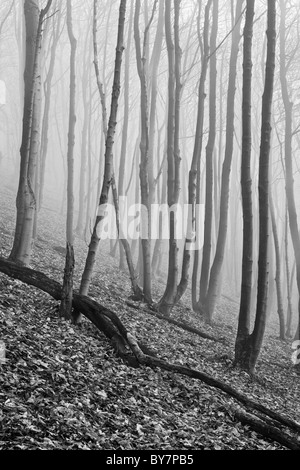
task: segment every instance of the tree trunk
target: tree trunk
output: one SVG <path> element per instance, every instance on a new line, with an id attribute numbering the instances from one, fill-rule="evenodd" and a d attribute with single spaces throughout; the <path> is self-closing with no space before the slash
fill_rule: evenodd
<path id="1" fill-rule="evenodd" d="M 149 193 L 149 119 L 148 99 L 147 78 L 147 58 L 146 54 L 149 40 L 149 29 L 153 18 L 154 10 L 151 18 L 145 29 L 143 44 L 143 48 L 141 51 L 141 45 L 139 27 L 139 20 L 141 3 L 140 0 L 136 0 L 134 20 L 134 35 L 136 50 L 136 54 L 137 68 L 140 81 L 141 92 L 140 97 L 141 121 L 140 159 L 140 173 L 141 203 L 147 213 L 141 220 L 143 236 L 141 242 L 143 260 L 143 295 L 147 303 L 152 303 L 151 257 L 151 241 L 150 237 L 151 231 L 151 217 Z"/>
<path id="2" fill-rule="evenodd" d="M 49 140 L 48 136 L 49 132 L 49 119 L 51 103 L 52 91 L 52 80 L 54 72 L 55 61 L 56 55 L 56 51 L 61 32 L 60 30 L 61 22 L 61 12 L 57 12 L 58 16 L 56 28 L 53 22 L 53 37 L 50 54 L 50 61 L 47 75 L 46 80 L 44 86 L 44 90 L 45 100 L 43 117 L 41 137 L 40 160 L 39 185 L 38 204 L 38 210 L 40 210 L 43 200 L 44 185 L 46 164 L 46 160 L 48 149 L 48 144 Z"/>
<path id="3" fill-rule="evenodd" d="M 23 120 L 22 141 L 20 151 L 21 158 L 20 165 L 19 184 L 16 202 L 17 210 L 17 216 L 14 240 L 10 258 L 26 265 L 30 263 L 32 244 L 34 216 L 34 212 L 36 209 L 36 200 L 34 192 L 35 175 L 37 155 L 37 151 L 39 143 L 40 124 L 40 113 L 41 109 L 40 98 L 40 63 L 42 39 L 42 27 L 44 18 L 51 6 L 52 0 L 48 1 L 46 7 L 39 13 L 38 3 L 34 0 L 25 0 L 24 5 L 24 10 L 26 29 L 26 58 L 24 76 L 24 103 Z"/>
<path id="4" fill-rule="evenodd" d="M 241 290 L 238 328 L 235 346 L 235 362 L 241 366 L 246 367 L 249 346 L 250 326 L 252 283 L 253 255 L 253 221 L 252 198 L 251 156 L 251 147 L 252 143 L 251 126 L 252 66 L 252 48 L 253 24 L 255 0 L 247 0 L 246 18 L 243 36 L 244 40 L 243 53 L 243 87 L 242 110 L 242 145 L 241 168 L 241 186 L 242 198 L 243 220 L 243 249 Z"/>
<path id="5" fill-rule="evenodd" d="M 286 32 L 286 27 L 285 23 L 286 19 L 286 3 L 284 0 L 280 0 L 281 17 L 280 26 L 280 75 L 281 89 L 285 113 L 285 144 L 284 148 L 285 152 L 285 160 L 286 194 L 288 207 L 289 223 L 291 236 L 296 262 L 296 277 L 299 296 L 300 296 L 300 239 L 296 205 L 295 206 L 294 189 L 293 164 L 292 159 L 292 124 L 293 104 L 290 100 L 287 79 L 287 73 L 286 42 L 285 38 Z M 300 303 L 299 301 L 298 316 L 298 335 L 299 333 L 300 309 Z"/>
<path id="6" fill-rule="evenodd" d="M 67 209 L 66 232 L 66 254 L 64 274 L 62 299 L 60 307 L 60 315 L 65 318 L 71 318 L 73 289 L 73 275 L 75 262 L 73 245 L 74 241 L 73 227 L 74 213 L 74 160 L 75 130 L 76 119 L 75 108 L 76 84 L 75 59 L 76 57 L 77 42 L 73 33 L 71 0 L 67 0 L 67 27 L 69 40 L 71 48 L 70 59 L 70 84 L 69 107 L 68 147 L 67 152 Z"/>
<path id="7" fill-rule="evenodd" d="M 157 76 L 160 57 L 162 50 L 163 35 L 164 29 L 164 9 L 165 1 L 161 0 L 159 3 L 159 11 L 156 34 L 149 68 L 149 77 L 151 81 L 151 102 L 150 106 L 149 129 L 149 196 L 150 204 L 154 203 L 155 199 L 155 187 L 157 183 L 157 179 L 154 179 L 154 155 L 155 133 L 155 127 L 157 104 L 157 97 L 158 93 L 157 86 L 158 76 Z"/>
<path id="8" fill-rule="evenodd" d="M 188 284 L 191 256 L 192 251 L 196 255 L 198 251 L 196 247 L 197 243 L 196 234 L 196 210 L 197 176 L 197 168 L 200 174 L 200 164 L 202 148 L 204 112 L 205 92 L 205 84 L 208 66 L 209 44 L 209 16 L 212 0 L 208 0 L 205 9 L 205 13 L 203 37 L 203 52 L 200 77 L 198 91 L 198 104 L 196 130 L 192 161 L 189 173 L 188 188 L 188 206 L 189 208 L 187 233 L 185 243 L 183 256 L 181 278 L 177 291 L 177 302 L 180 299 L 186 290 Z M 192 294 L 194 296 L 193 309 L 197 308 L 196 293 Z M 200 9 L 199 14 L 200 17 Z"/>
<path id="9" fill-rule="evenodd" d="M 235 17 L 236 23 L 232 33 L 232 43 L 229 68 L 229 74 L 227 100 L 226 137 L 225 153 L 222 170 L 222 176 L 220 202 L 220 213 L 218 234 L 215 257 L 211 268 L 205 307 L 206 319 L 208 323 L 211 323 L 217 301 L 220 288 L 222 269 L 224 257 L 228 222 L 228 208 L 229 202 L 230 180 L 231 165 L 233 152 L 234 124 L 234 109 L 236 85 L 236 74 L 238 53 L 239 49 L 241 16 L 243 0 L 237 0 L 236 6 Z"/>
<path id="10" fill-rule="evenodd" d="M 276 273 L 275 277 L 277 300 L 277 309 L 279 320 L 279 335 L 280 339 L 285 340 L 285 323 L 283 305 L 283 301 L 281 279 L 281 259 L 279 243 L 277 227 L 274 207 L 272 195 L 270 190 L 269 199 L 270 211 L 274 244 L 276 263 Z"/>
<path id="11" fill-rule="evenodd" d="M 177 291 L 178 275 L 178 244 L 176 234 L 176 216 L 175 207 L 178 203 L 179 195 L 180 177 L 179 173 L 180 169 L 179 126 L 180 122 L 180 104 L 181 90 L 182 86 L 180 81 L 181 63 L 181 56 L 182 54 L 179 43 L 179 24 L 180 0 L 174 0 L 174 42 L 173 42 L 171 26 L 171 0 L 165 0 L 165 25 L 168 56 L 169 71 L 168 86 L 168 113 L 167 136 L 167 155 L 168 171 L 167 194 L 169 213 L 169 251 L 168 270 L 167 285 L 164 293 L 158 305 L 159 311 L 168 316 L 175 303 Z"/>
<path id="12" fill-rule="evenodd" d="M 285 251 L 284 255 L 285 259 L 286 281 L 287 301 L 287 314 L 286 325 L 285 336 L 290 339 L 292 336 L 291 325 L 292 327 L 292 318 L 293 312 L 291 296 L 291 287 L 290 282 L 292 278 L 290 275 L 289 257 L 288 242 L 288 210 L 286 206 L 285 222 L 284 239 Z"/>
<path id="13" fill-rule="evenodd" d="M 83 111 L 83 123 L 81 137 L 80 167 L 79 196 L 79 206 L 78 217 L 76 227 L 76 232 L 80 238 L 84 238 L 85 228 L 85 219 L 86 197 L 87 189 L 86 191 L 87 182 L 88 144 L 89 134 L 90 108 L 91 95 L 88 97 L 89 86 L 88 86 L 91 80 L 90 70 L 88 65 L 91 61 L 91 55 L 89 51 L 86 55 L 84 62 L 84 68 L 82 78 L 82 89 Z M 88 40 L 90 37 L 89 30 L 87 36 L 86 34 L 84 49 L 85 51 L 90 50 L 88 47 Z M 88 192 L 91 193 L 91 187 L 88 187 Z"/>
<path id="14" fill-rule="evenodd" d="M 217 70 L 217 60 L 215 50 L 217 46 L 218 18 L 218 12 L 219 4 L 218 0 L 213 1 L 213 17 L 210 42 L 210 49 L 212 52 L 210 59 L 210 69 L 209 80 L 210 84 L 209 91 L 209 134 L 206 149 L 206 175 L 205 198 L 204 240 L 203 241 L 203 252 L 200 281 L 200 304 L 204 305 L 207 292 L 210 266 L 211 254 L 212 225 L 213 211 L 213 161 L 216 132 L 216 92 Z"/>
<path id="15" fill-rule="evenodd" d="M 249 359 L 249 372 L 253 373 L 262 344 L 266 322 L 266 314 L 268 294 L 268 257 L 269 223 L 269 160 L 271 140 L 271 120 L 274 79 L 276 39 L 276 13 L 275 0 L 269 0 L 268 5 L 267 49 L 267 54 L 265 78 L 265 85 L 262 103 L 262 114 L 261 137 L 259 164 L 259 180 L 258 184 L 259 198 L 259 244 L 258 277 L 257 302 L 254 329 L 251 335 L 251 351 Z"/>
<path id="16" fill-rule="evenodd" d="M 120 93 L 121 73 L 122 57 L 124 46 L 123 47 L 124 30 L 126 7 L 126 0 L 120 0 L 118 32 L 113 85 L 110 116 L 109 120 L 105 151 L 105 163 L 103 183 L 99 201 L 98 211 L 94 226 L 84 270 L 82 275 L 80 291 L 85 295 L 87 295 L 91 280 L 101 235 L 100 231 L 101 223 L 104 219 L 105 213 L 105 208 L 108 202 L 109 191 L 113 175 L 113 169 L 112 152 L 116 127 L 117 119 L 118 102 Z"/>
<path id="17" fill-rule="evenodd" d="M 128 32 L 127 44 L 125 52 L 125 62 L 124 93 L 124 114 L 122 134 L 122 138 L 120 156 L 119 170 L 118 179 L 118 194 L 120 198 L 124 196 L 125 167 L 127 160 L 126 156 L 128 136 L 129 112 L 129 93 L 130 71 L 130 58 L 131 46 L 132 30 L 133 18 L 134 4 L 132 0 L 131 5 L 129 21 Z M 124 270 L 125 264 L 125 255 L 124 251 L 121 240 L 119 244 L 120 250 L 120 268 Z"/>

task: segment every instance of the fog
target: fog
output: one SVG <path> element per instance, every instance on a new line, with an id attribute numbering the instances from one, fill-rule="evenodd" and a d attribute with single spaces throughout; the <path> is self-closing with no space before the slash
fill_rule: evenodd
<path id="1" fill-rule="evenodd" d="M 93 0 L 83 2 L 72 0 L 73 32 L 77 41 L 76 60 L 76 75 L 74 171 L 75 228 L 83 224 L 82 236 L 89 242 L 90 232 L 97 210 L 104 170 L 105 140 L 103 129 L 102 108 L 95 75 L 93 41 Z M 46 136 L 41 133 L 40 139 L 47 139 L 42 206 L 65 214 L 67 209 L 67 163 L 70 69 L 70 46 L 66 24 L 66 2 L 54 1 L 43 25 L 41 61 L 42 104 L 41 129 L 46 118 L 49 122 Z M 280 28 L 285 27 L 286 82 L 292 109 L 292 144 L 294 191 L 297 212 L 300 193 L 300 182 L 297 156 L 300 145 L 300 93 L 299 2 L 294 0 L 288 3 L 284 27 L 280 24 L 281 12 L 278 5 L 276 59 L 272 115 L 272 135 L 270 157 L 270 185 L 275 207 L 277 228 L 283 259 L 286 209 L 285 180 L 285 117 L 282 93 Z M 19 174 L 24 95 L 25 27 L 22 0 L 4 0 L 0 6 L 0 121 L 1 184 L 17 193 Z M 198 90 L 203 54 L 204 2 L 182 0 L 180 4 L 179 37 L 181 52 L 181 96 L 179 142 L 181 162 L 179 203 L 188 203 L 188 175 L 194 148 L 199 95 Z M 137 66 L 134 24 L 135 2 L 128 1 L 125 22 L 123 63 L 121 73 L 121 89 L 113 151 L 115 174 L 117 185 L 122 151 L 125 155 L 123 192 L 127 188 L 128 205 L 141 202 L 139 184 L 140 105 L 141 89 Z M 156 107 L 152 124 L 151 175 L 158 178 L 153 202 L 163 202 L 167 179 L 167 134 L 169 71 L 165 32 L 163 27 L 160 49 L 155 49 L 159 40 L 158 26 L 161 1 L 143 1 L 139 17 L 140 40 L 143 46 L 145 26 L 149 26 L 149 37 L 144 52 L 149 112 L 153 103 L 153 83 L 157 86 Z M 217 241 L 222 166 L 226 144 L 227 110 L 227 91 L 232 36 L 239 20 L 242 35 L 245 16 L 245 4 L 240 18 L 234 18 L 235 1 L 220 2 L 218 16 L 217 48 L 209 53 L 216 56 L 216 133 L 213 156 L 214 178 L 214 203 L 211 242 L 213 255 Z M 239 43 L 234 114 L 234 135 L 231 170 L 228 227 L 223 278 L 226 278 L 233 295 L 239 296 L 241 277 L 242 235 L 242 213 L 240 179 L 242 136 L 243 37 Z M 258 243 L 258 181 L 262 102 L 267 44 L 265 2 L 256 2 L 253 35 L 252 58 L 252 149 L 251 170 L 253 181 L 254 247 L 254 273 L 257 269 Z M 105 97 L 108 117 L 110 111 L 118 28 L 119 0 L 98 2 L 96 39 L 98 48 L 99 74 Z M 209 133 L 209 105 L 210 79 L 207 75 L 205 90 L 202 154 L 200 161 L 200 204 L 205 204 L 206 172 L 205 150 Z M 270 283 L 274 285 L 275 271 L 274 248 L 270 244 Z M 122 148 L 125 114 L 128 110 L 128 123 L 126 147 Z M 289 235 L 288 240 L 288 254 L 292 271 L 294 260 L 294 252 Z M 298 294 L 295 279 L 292 284 L 293 302 L 296 309 Z M 45 104 L 50 92 L 50 106 L 46 117 Z M 272 311 L 276 310 L 275 289 L 273 290 Z M 41 140 L 39 159 L 45 143 Z M 157 55 L 158 61 L 156 70 L 154 65 Z M 40 8 L 44 7 L 46 2 L 40 2 Z M 52 61 L 53 73 L 49 76 Z M 182 239 L 180 246 L 182 251 L 184 243 Z"/>

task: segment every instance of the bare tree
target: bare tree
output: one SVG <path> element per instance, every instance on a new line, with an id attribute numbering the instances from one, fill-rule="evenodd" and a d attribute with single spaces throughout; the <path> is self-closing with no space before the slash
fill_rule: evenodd
<path id="1" fill-rule="evenodd" d="M 269 226 L 269 161 L 271 141 L 271 125 L 275 62 L 276 38 L 276 13 L 275 0 L 270 0 L 268 5 L 267 48 L 267 55 L 265 73 L 265 82 L 262 103 L 261 136 L 259 163 L 259 179 L 258 183 L 259 201 L 259 244 L 258 267 L 257 294 L 256 312 L 253 332 L 249 335 L 249 325 L 250 319 L 248 315 L 247 319 L 242 311 L 239 321 L 239 326 L 236 344 L 236 360 L 241 366 L 253 374 L 261 348 L 265 329 L 267 308 L 269 275 L 268 268 Z M 249 283 L 250 277 L 245 271 L 243 280 L 248 282 L 243 286 L 247 293 L 247 298 L 248 304 L 244 304 L 249 312 Z M 243 268 L 252 271 L 250 260 Z M 250 206 L 246 204 L 246 208 Z"/>
<path id="2" fill-rule="evenodd" d="M 143 234 L 141 242 L 141 247 L 143 270 L 143 294 L 146 302 L 151 303 L 152 299 L 151 260 L 151 243 L 150 239 L 151 227 L 151 217 L 149 193 L 149 114 L 148 91 L 148 86 L 147 82 L 148 76 L 147 64 L 148 60 L 147 56 L 149 36 L 149 30 L 154 16 L 157 0 L 154 1 L 151 18 L 145 28 L 143 39 L 143 45 L 141 48 L 141 43 L 139 23 L 141 4 L 140 0 L 136 0 L 134 20 L 134 34 L 136 53 L 137 70 L 139 75 L 141 91 L 140 96 L 141 124 L 140 155 L 140 175 L 141 203 L 147 214 L 142 215 Z"/>
<path id="3" fill-rule="evenodd" d="M 213 1 L 213 17 L 210 42 L 210 49 L 212 52 L 209 64 L 210 68 L 209 77 L 209 81 L 210 85 L 209 90 L 209 134 L 206 149 L 206 173 L 205 196 L 205 211 L 204 230 L 203 253 L 200 282 L 200 304 L 204 304 L 207 292 L 210 266 L 211 254 L 212 224 L 213 216 L 213 158 L 216 135 L 216 91 L 217 69 L 217 59 L 215 51 L 217 46 L 218 18 L 218 12 L 219 4 L 218 0 Z"/>
<path id="4" fill-rule="evenodd" d="M 82 276 L 80 289 L 82 294 L 87 295 L 92 277 L 93 270 L 101 235 L 101 225 L 105 216 L 105 208 L 108 201 L 108 197 L 113 177 L 113 168 L 112 153 L 117 120 L 118 102 L 120 93 L 122 57 L 124 46 L 124 29 L 126 9 L 126 0 L 120 0 L 119 14 L 118 33 L 116 52 L 114 74 L 111 105 L 105 149 L 105 165 L 102 188 L 99 200 L 99 204 L 97 216 L 94 225 L 84 270 Z"/>
<path id="5" fill-rule="evenodd" d="M 230 192 L 230 175 L 233 151 L 234 129 L 234 112 L 237 72 L 236 74 L 240 35 L 240 27 L 241 21 L 243 0 L 237 0 L 235 14 L 235 22 L 232 33 L 232 42 L 229 69 L 229 74 L 227 98 L 226 136 L 225 153 L 222 169 L 221 191 L 220 198 L 220 214 L 216 250 L 210 273 L 207 294 L 204 308 L 206 319 L 210 324 L 214 312 L 220 288 L 222 267 L 224 258 L 226 240 L 227 236 L 228 220 L 229 192 Z"/>
<path id="6" fill-rule="evenodd" d="M 205 93 L 205 86 L 209 57 L 209 17 L 212 0 L 208 0 L 205 9 L 205 13 L 203 35 L 203 50 L 201 64 L 201 71 L 198 89 L 198 104 L 197 115 L 196 132 L 191 165 L 189 173 L 188 188 L 188 195 L 189 213 L 188 217 L 189 223 L 189 232 L 186 237 L 183 256 L 181 278 L 177 292 L 177 301 L 180 299 L 186 290 L 188 283 L 191 258 L 191 245 L 195 243 L 196 225 L 196 210 L 197 188 L 199 193 L 199 185 L 197 185 L 197 173 L 200 174 L 200 165 L 202 148 L 203 132 Z M 195 259 L 194 264 L 192 284 L 192 300 L 193 308 L 197 310 L 196 282 L 198 265 Z M 198 256 L 198 249 L 195 253 L 196 260 Z M 200 18 L 200 4 L 199 6 L 199 20 Z"/>
<path id="7" fill-rule="evenodd" d="M 73 289 L 74 253 L 74 235 L 73 231 L 74 219 L 74 156 L 75 136 L 76 114 L 75 108 L 76 106 L 76 68 L 75 64 L 77 45 L 77 41 L 73 33 L 72 12 L 71 0 L 67 0 L 67 27 L 69 40 L 71 48 L 70 55 L 70 83 L 69 106 L 68 148 L 67 149 L 67 208 L 66 231 L 66 254 L 64 274 L 62 294 L 62 298 L 60 306 L 60 315 L 66 318 L 71 318 Z"/>
<path id="8" fill-rule="evenodd" d="M 253 25 L 255 6 L 255 0 L 247 0 L 246 17 L 243 35 L 244 42 L 243 49 L 243 86 L 242 109 L 242 144 L 241 167 L 241 183 L 243 218 L 243 244 L 242 275 L 238 329 L 235 347 L 235 362 L 243 366 L 247 359 L 250 330 L 251 299 L 252 289 L 253 251 L 253 220 L 252 197 L 251 155 L 252 136 L 251 129 L 251 113 L 252 81 L 252 47 Z"/>
<path id="9" fill-rule="evenodd" d="M 40 129 L 41 101 L 41 50 L 43 34 L 42 28 L 45 17 L 51 6 L 52 0 L 48 0 L 46 7 L 39 12 L 38 3 L 34 0 L 25 0 L 24 5 L 24 10 L 26 29 L 26 59 L 24 75 L 24 103 L 23 120 L 22 141 L 20 151 L 21 159 L 18 191 L 16 203 L 17 207 L 17 214 L 16 227 L 13 246 L 11 251 L 10 258 L 29 266 L 32 248 L 34 215 L 36 208 L 36 200 L 34 189 L 37 156 L 39 147 Z"/>
<path id="10" fill-rule="evenodd" d="M 286 194 L 287 200 L 290 230 L 296 263 L 296 275 L 298 291 L 300 296 L 300 238 L 296 207 L 295 203 L 294 190 L 293 164 L 292 155 L 292 143 L 293 133 L 292 129 L 293 115 L 293 104 L 290 98 L 287 77 L 288 67 L 286 53 L 286 3 L 284 0 L 280 0 L 281 19 L 280 22 L 280 79 L 282 96 L 285 114 L 285 146 L 284 144 L 285 162 Z M 300 305 L 300 301 L 299 299 L 298 316 L 298 326 L 296 336 L 299 337 Z"/>

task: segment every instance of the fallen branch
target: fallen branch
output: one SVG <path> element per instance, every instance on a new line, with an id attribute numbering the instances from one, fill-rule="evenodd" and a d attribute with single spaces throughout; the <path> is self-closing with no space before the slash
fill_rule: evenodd
<path id="1" fill-rule="evenodd" d="M 265 415 L 290 429 L 291 431 L 299 433 L 300 431 L 300 424 L 289 418 L 284 417 L 279 413 L 269 409 L 263 405 L 256 402 L 244 394 L 236 390 L 229 385 L 205 373 L 183 366 L 175 364 L 171 364 L 158 358 L 153 358 L 146 355 L 141 351 L 138 344 L 132 335 L 128 334 L 127 339 L 139 363 L 152 367 L 155 366 L 165 370 L 175 372 L 201 381 L 228 394 L 244 405 L 248 408 L 258 411 L 264 415 Z M 293 438 L 291 441 L 291 447 L 285 444 L 288 447 L 294 449 L 297 442 L 297 449 L 300 449 L 300 442 L 299 442 Z M 273 428 L 273 438 L 282 444 L 283 443 L 274 437 L 277 435 L 275 426 L 268 425 L 269 428 Z M 254 418 L 253 422 L 257 429 L 257 422 Z M 266 437 L 270 437 L 269 433 Z"/>
<path id="2" fill-rule="evenodd" d="M 126 341 L 127 332 L 126 328 L 115 313 L 88 297 L 81 295 L 74 291 L 73 296 L 73 307 L 78 310 L 86 317 L 111 341 L 115 351 L 123 360 L 131 366 L 135 367 L 139 366 Z M 62 287 L 58 282 L 51 279 L 43 273 L 21 265 L 6 259 L 0 257 L 0 271 L 5 274 L 35 287 L 47 293 L 56 300 L 60 301 L 62 294 Z M 141 349 L 148 354 L 153 354 L 147 346 L 140 344 Z"/>
<path id="3" fill-rule="evenodd" d="M 80 295 L 75 292 L 73 298 L 73 306 L 83 313 L 92 323 L 110 339 L 116 351 L 123 360 L 131 366 L 137 367 L 141 365 L 153 367 L 158 367 L 164 370 L 173 372 L 199 380 L 226 393 L 250 409 L 258 411 L 290 429 L 292 431 L 300 433 L 300 424 L 295 421 L 267 408 L 251 399 L 246 395 L 236 390 L 229 385 L 203 372 L 176 364 L 172 364 L 153 356 L 144 353 L 149 351 L 147 347 L 137 342 L 134 336 L 129 333 L 126 328 L 116 314 L 88 297 Z M 20 265 L 0 257 L 0 272 L 33 286 L 38 288 L 47 293 L 57 300 L 61 300 L 62 287 L 59 283 L 51 279 L 43 273 Z M 294 438 L 287 437 L 284 445 L 291 449 L 300 449 L 300 443 Z M 268 433 L 267 437 L 282 443 L 279 439 L 278 434 L 272 428 L 272 434 Z M 257 420 L 253 419 L 246 424 L 251 424 L 252 427 L 258 429 L 259 427 Z M 261 425 L 259 433 L 264 433 Z M 246 419 L 244 416 L 244 423 Z"/>

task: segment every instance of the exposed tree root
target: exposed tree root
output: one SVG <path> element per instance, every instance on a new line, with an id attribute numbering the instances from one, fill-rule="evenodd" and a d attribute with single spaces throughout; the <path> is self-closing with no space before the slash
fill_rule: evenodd
<path id="1" fill-rule="evenodd" d="M 289 432 L 300 434 L 300 424 L 256 402 L 243 393 L 236 390 L 229 385 L 203 372 L 176 364 L 171 364 L 154 356 L 147 346 L 137 342 L 134 336 L 129 333 L 116 314 L 88 297 L 80 295 L 74 292 L 73 301 L 73 306 L 80 311 L 101 331 L 110 339 L 118 355 L 129 365 L 135 367 L 142 365 L 153 367 L 158 367 L 164 370 L 173 372 L 199 380 L 210 386 L 221 390 L 241 403 L 249 410 L 253 410 L 260 413 L 260 418 L 251 413 L 235 411 L 235 415 L 238 420 L 248 425 L 265 437 L 273 440 L 290 449 L 300 450 L 300 441 L 295 437 L 282 430 L 281 426 L 285 426 Z M 41 272 L 21 266 L 13 262 L 0 257 L 0 272 L 40 289 L 49 294 L 56 300 L 61 300 L 62 290 L 61 285 Z"/>

